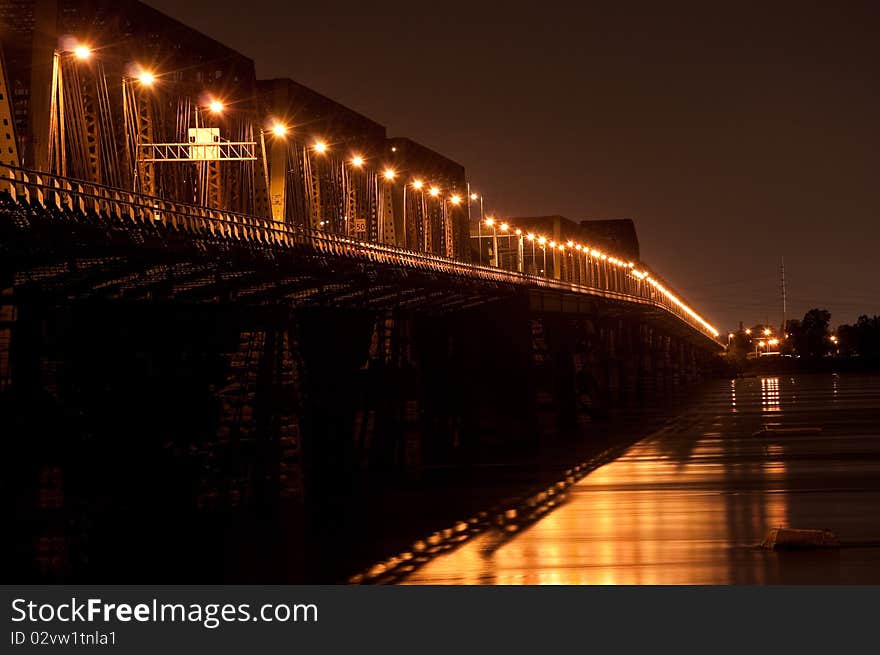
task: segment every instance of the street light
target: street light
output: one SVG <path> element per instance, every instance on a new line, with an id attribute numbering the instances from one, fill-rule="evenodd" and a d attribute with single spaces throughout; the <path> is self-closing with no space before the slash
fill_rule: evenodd
<path id="1" fill-rule="evenodd" d="M 542 274 L 546 277 L 547 272 L 546 269 L 546 250 L 545 246 L 547 239 L 543 236 L 538 237 L 538 243 L 542 250 L 543 259 L 543 263 Z"/>
<path id="2" fill-rule="evenodd" d="M 313 143 L 313 148 L 316 152 L 320 154 L 325 154 L 328 149 L 327 143 L 319 139 Z"/>
<path id="3" fill-rule="evenodd" d="M 537 271 L 536 267 L 535 254 L 535 241 L 536 237 L 534 233 L 528 233 L 525 238 L 531 243 L 532 257 L 532 264 L 534 270 L 535 268 L 535 274 Z"/>
<path id="4" fill-rule="evenodd" d="M 423 230 L 422 247 L 423 251 L 427 252 L 428 248 L 427 246 L 429 221 L 423 193 L 424 182 L 420 178 L 415 178 L 411 183 L 412 188 L 417 191 L 421 192 L 420 199 L 420 210 L 422 214 L 422 232 Z M 406 211 L 406 199 L 407 185 L 404 185 L 403 193 L 404 195 L 404 223 L 405 225 Z"/>
<path id="5" fill-rule="evenodd" d="M 155 76 L 152 72 L 146 71 L 141 71 L 137 77 L 138 81 L 144 86 L 148 87 L 152 86 L 155 82 Z"/>
<path id="6" fill-rule="evenodd" d="M 523 231 L 517 227 L 514 232 L 517 237 L 517 272 L 522 273 L 524 272 L 524 252 Z"/>
<path id="7" fill-rule="evenodd" d="M 479 198 L 480 210 L 480 214 L 477 222 L 478 226 L 478 242 L 479 262 L 482 266 L 482 237 L 481 233 L 482 227 L 482 223 L 484 219 L 483 202 L 483 196 L 476 193 L 471 193 L 469 197 L 471 201 L 477 201 Z M 471 213 L 468 210 L 468 215 Z"/>
<path id="8" fill-rule="evenodd" d="M 351 207 L 346 200 L 343 200 L 343 226 L 345 236 L 352 236 L 352 234 L 357 228 L 357 206 Z M 340 159 L 341 182 L 344 199 L 350 198 L 354 192 L 352 185 L 352 179 L 353 171 L 346 167 L 346 160 Z M 350 153 L 350 158 L 348 161 L 352 169 L 360 169 L 364 166 L 365 162 L 364 158 L 359 154 L 355 153 Z M 354 212 L 350 212 L 349 209 L 354 209 Z"/>
<path id="9" fill-rule="evenodd" d="M 223 113 L 224 108 L 224 104 L 220 101 L 214 98 L 209 104 L 209 109 L 212 113 L 217 114 Z"/>
<path id="10" fill-rule="evenodd" d="M 379 214 L 379 234 L 380 241 L 384 242 L 386 230 L 385 221 L 385 213 L 384 211 Z M 386 167 L 381 174 L 386 183 L 392 183 L 396 177 L 396 173 L 393 169 Z M 405 226 L 405 215 L 403 221 L 404 229 L 403 240 L 404 244 L 406 243 Z M 405 210 L 405 185 L 404 187 L 404 212 Z"/>
<path id="11" fill-rule="evenodd" d="M 91 49 L 87 46 L 82 44 L 76 46 L 73 50 L 74 56 L 78 59 L 82 61 L 88 60 L 91 57 L 92 53 Z"/>
<path id="12" fill-rule="evenodd" d="M 261 127 L 260 132 L 260 136 L 264 176 L 265 180 L 266 190 L 270 197 L 270 202 L 272 197 L 268 166 L 268 159 L 265 138 L 265 130 Z M 287 135 L 288 129 L 285 125 L 275 120 L 269 129 L 276 138 L 283 138 Z M 283 216 L 283 206 L 279 205 L 276 211 L 276 206 L 273 202 L 272 206 L 273 218 L 280 221 Z"/>
<path id="13" fill-rule="evenodd" d="M 495 267 L 499 267 L 498 247 L 497 242 L 497 234 L 495 224 L 495 219 L 492 217 L 487 217 L 485 220 L 486 225 L 492 227 L 493 235 L 493 258 Z"/>
<path id="14" fill-rule="evenodd" d="M 507 235 L 507 242 L 508 252 L 511 248 L 510 239 L 511 236 L 509 231 L 511 226 L 506 222 L 502 222 L 499 227 L 500 230 Z M 500 267 L 500 258 L 498 264 Z"/>

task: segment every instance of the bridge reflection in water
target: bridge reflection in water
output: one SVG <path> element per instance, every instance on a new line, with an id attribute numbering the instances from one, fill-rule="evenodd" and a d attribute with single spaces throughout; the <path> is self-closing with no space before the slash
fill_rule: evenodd
<path id="1" fill-rule="evenodd" d="M 880 583 L 880 463 L 880 378 L 824 375 L 740 380 L 718 383 L 702 403 L 660 431 L 633 446 L 623 457 L 595 471 L 573 487 L 567 503 L 511 540 L 489 532 L 412 574 L 407 583 L 476 584 L 667 584 Z M 845 546 L 839 550 L 773 553 L 756 548 L 769 527 L 831 528 Z M 823 427 L 819 435 L 752 436 L 762 426 Z"/>

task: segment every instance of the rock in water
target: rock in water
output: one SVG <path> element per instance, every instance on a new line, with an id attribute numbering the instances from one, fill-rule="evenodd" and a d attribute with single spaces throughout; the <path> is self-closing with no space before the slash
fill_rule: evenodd
<path id="1" fill-rule="evenodd" d="M 794 550 L 820 548 L 840 548 L 840 543 L 835 534 L 828 530 L 797 529 L 789 528 L 775 528 L 770 530 L 762 543 L 762 548 L 773 550 Z"/>

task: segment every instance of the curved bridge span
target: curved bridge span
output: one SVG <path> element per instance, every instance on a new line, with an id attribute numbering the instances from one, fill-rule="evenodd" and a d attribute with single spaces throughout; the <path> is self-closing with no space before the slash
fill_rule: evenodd
<path id="1" fill-rule="evenodd" d="M 535 310 L 586 313 L 599 301 L 618 312 L 629 312 L 655 322 L 707 350 L 718 350 L 717 332 L 639 264 L 586 257 L 583 266 L 568 271 L 568 281 L 466 263 L 455 259 L 288 224 L 264 218 L 181 203 L 0 164 L 0 199 L 3 215 L 1 222 L 6 273 L 15 275 L 16 284 L 73 297 L 155 297 L 163 294 L 195 301 L 221 297 L 247 304 L 282 303 L 294 307 L 420 307 L 432 311 L 471 307 L 505 297 L 524 295 Z"/>

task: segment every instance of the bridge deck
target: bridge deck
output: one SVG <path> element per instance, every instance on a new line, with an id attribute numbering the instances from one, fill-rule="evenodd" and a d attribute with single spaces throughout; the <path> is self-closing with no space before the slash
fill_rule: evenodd
<path id="1" fill-rule="evenodd" d="M 6 263 L 18 275 L 17 282 L 72 295 L 153 296 L 162 289 L 195 299 L 213 297 L 224 288 L 239 301 L 260 302 L 273 297 L 296 303 L 394 305 L 430 303 L 438 307 L 466 306 L 527 290 L 533 307 L 547 311 L 583 311 L 584 303 L 602 299 L 617 307 L 646 313 L 709 346 L 719 347 L 711 331 L 651 285 L 631 274 L 599 276 L 602 286 L 553 279 L 467 263 L 441 256 L 282 223 L 266 218 L 190 205 L 5 165 L 0 167 L 0 226 Z"/>

